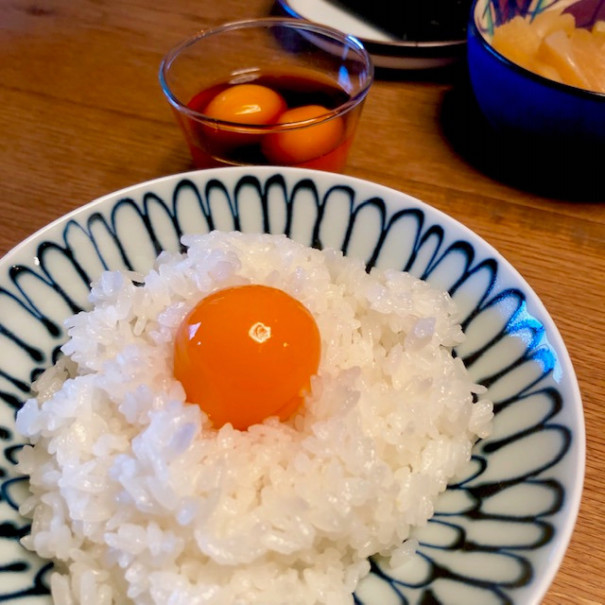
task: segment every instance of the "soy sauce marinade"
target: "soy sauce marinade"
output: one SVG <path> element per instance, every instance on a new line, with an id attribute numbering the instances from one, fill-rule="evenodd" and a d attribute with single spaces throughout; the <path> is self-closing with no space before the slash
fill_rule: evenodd
<path id="1" fill-rule="evenodd" d="M 335 109 L 350 99 L 345 91 L 333 82 L 307 72 L 291 73 L 260 73 L 252 80 L 247 80 L 245 84 L 259 85 L 269 90 L 267 96 L 269 100 L 275 96 L 271 91 L 279 94 L 284 102 L 284 109 L 271 123 L 318 119 L 318 123 L 299 129 L 278 133 L 266 134 L 226 131 L 211 121 L 207 123 L 196 122 L 191 130 L 190 145 L 195 164 L 199 167 L 246 164 L 269 164 L 290 165 L 338 171 L 343 168 L 347 152 L 351 142 L 352 125 L 360 110 L 359 106 L 347 114 L 323 121 L 318 117 Z M 205 115 L 210 102 L 226 90 L 233 88 L 231 97 L 237 98 L 240 86 L 242 93 L 241 104 L 246 104 L 245 87 L 232 81 L 226 81 L 202 90 L 193 96 L 188 104 L 189 108 Z M 232 121 L 237 122 L 239 117 L 235 113 Z"/>

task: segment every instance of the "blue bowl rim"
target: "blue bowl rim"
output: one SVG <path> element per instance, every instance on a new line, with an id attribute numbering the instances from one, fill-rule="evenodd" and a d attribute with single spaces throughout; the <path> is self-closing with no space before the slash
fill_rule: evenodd
<path id="1" fill-rule="evenodd" d="M 493 0 L 473 0 L 470 13 L 467 38 L 468 36 L 469 41 L 472 36 L 476 37 L 482 47 L 499 62 L 520 75 L 549 88 L 578 97 L 588 99 L 597 102 L 601 101 L 605 104 L 605 93 L 594 91 L 555 81 L 540 75 L 512 61 L 496 50 L 486 38 L 483 32 L 477 25 L 476 10 L 479 3 L 491 2 Z"/>

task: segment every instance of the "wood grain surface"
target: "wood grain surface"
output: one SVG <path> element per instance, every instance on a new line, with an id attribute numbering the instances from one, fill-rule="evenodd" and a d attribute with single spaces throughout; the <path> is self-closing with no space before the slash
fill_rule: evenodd
<path id="1" fill-rule="evenodd" d="M 406 192 L 451 215 L 493 245 L 522 275 L 539 296 L 561 332 L 577 372 L 585 411 L 587 446 L 585 487 L 578 522 L 562 565 L 544 601 L 545 605 L 593 605 L 605 603 L 605 542 L 603 535 L 605 484 L 605 202 L 603 171 L 578 176 L 567 170 L 566 160 L 541 165 L 533 149 L 516 149 L 492 136 L 478 115 L 467 86 L 464 65 L 430 73 L 379 73 L 367 100 L 346 172 Z M 269 0 L 1 0 L 0 13 L 0 256 L 50 221 L 102 195 L 145 180 L 190 169 L 190 158 L 158 83 L 157 72 L 162 55 L 178 41 L 204 27 L 239 18 L 267 15 L 273 7 Z M 605 149 L 601 149 L 599 164 L 605 166 Z"/>

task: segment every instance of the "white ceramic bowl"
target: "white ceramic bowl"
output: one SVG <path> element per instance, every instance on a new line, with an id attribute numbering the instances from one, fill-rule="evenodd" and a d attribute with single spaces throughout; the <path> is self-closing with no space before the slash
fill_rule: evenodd
<path id="1" fill-rule="evenodd" d="M 0 261 L 0 433 L 4 454 L 0 468 L 0 600 L 27 605 L 49 605 L 45 587 L 50 565 L 22 549 L 17 539 L 27 531 L 27 523 L 16 510 L 26 491 L 27 479 L 16 474 L 14 456 L 22 441 L 15 431 L 14 416 L 36 375 L 52 363 L 65 337 L 62 322 L 69 314 L 86 307 L 89 285 L 105 268 L 147 270 L 160 250 L 178 250 L 181 234 L 214 229 L 282 233 L 309 245 L 339 248 L 373 266 L 400 268 L 449 291 L 462 309 L 467 340 L 456 350 L 477 382 L 487 385 L 496 410 L 493 436 L 477 444 L 466 476 L 442 494 L 432 521 L 415 533 L 421 545 L 413 561 L 397 570 L 388 570 L 379 559 L 372 560 L 372 572 L 357 589 L 357 602 L 364 605 L 400 605 L 423 602 L 474 605 L 539 603 L 557 570 L 569 540 L 578 511 L 584 471 L 585 441 L 581 402 L 575 374 L 557 328 L 532 289 L 498 252 L 458 222 L 414 198 L 382 186 L 336 174 L 283 168 L 262 167 L 216 169 L 166 177 L 112 193 L 60 219 L 22 243 Z"/>

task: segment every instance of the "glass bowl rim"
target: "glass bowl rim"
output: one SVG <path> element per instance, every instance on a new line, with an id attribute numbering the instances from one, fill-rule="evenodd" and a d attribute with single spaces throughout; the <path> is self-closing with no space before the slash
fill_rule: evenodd
<path id="1" fill-rule="evenodd" d="M 160 85 L 168 101 L 176 110 L 194 120 L 212 127 L 236 131 L 241 133 L 276 132 L 287 130 L 300 129 L 325 122 L 345 114 L 360 103 L 367 95 L 374 81 L 374 66 L 369 53 L 361 41 L 356 37 L 332 27 L 290 17 L 263 17 L 232 21 L 203 29 L 183 40 L 168 51 L 161 60 L 159 70 Z M 367 78 L 362 88 L 344 102 L 321 116 L 300 121 L 269 125 L 263 124 L 246 124 L 213 118 L 190 108 L 175 95 L 167 81 L 167 74 L 173 62 L 177 59 L 181 52 L 196 44 L 197 42 L 210 36 L 233 30 L 260 28 L 270 29 L 281 26 L 319 35 L 353 49 L 361 59 Z"/>

